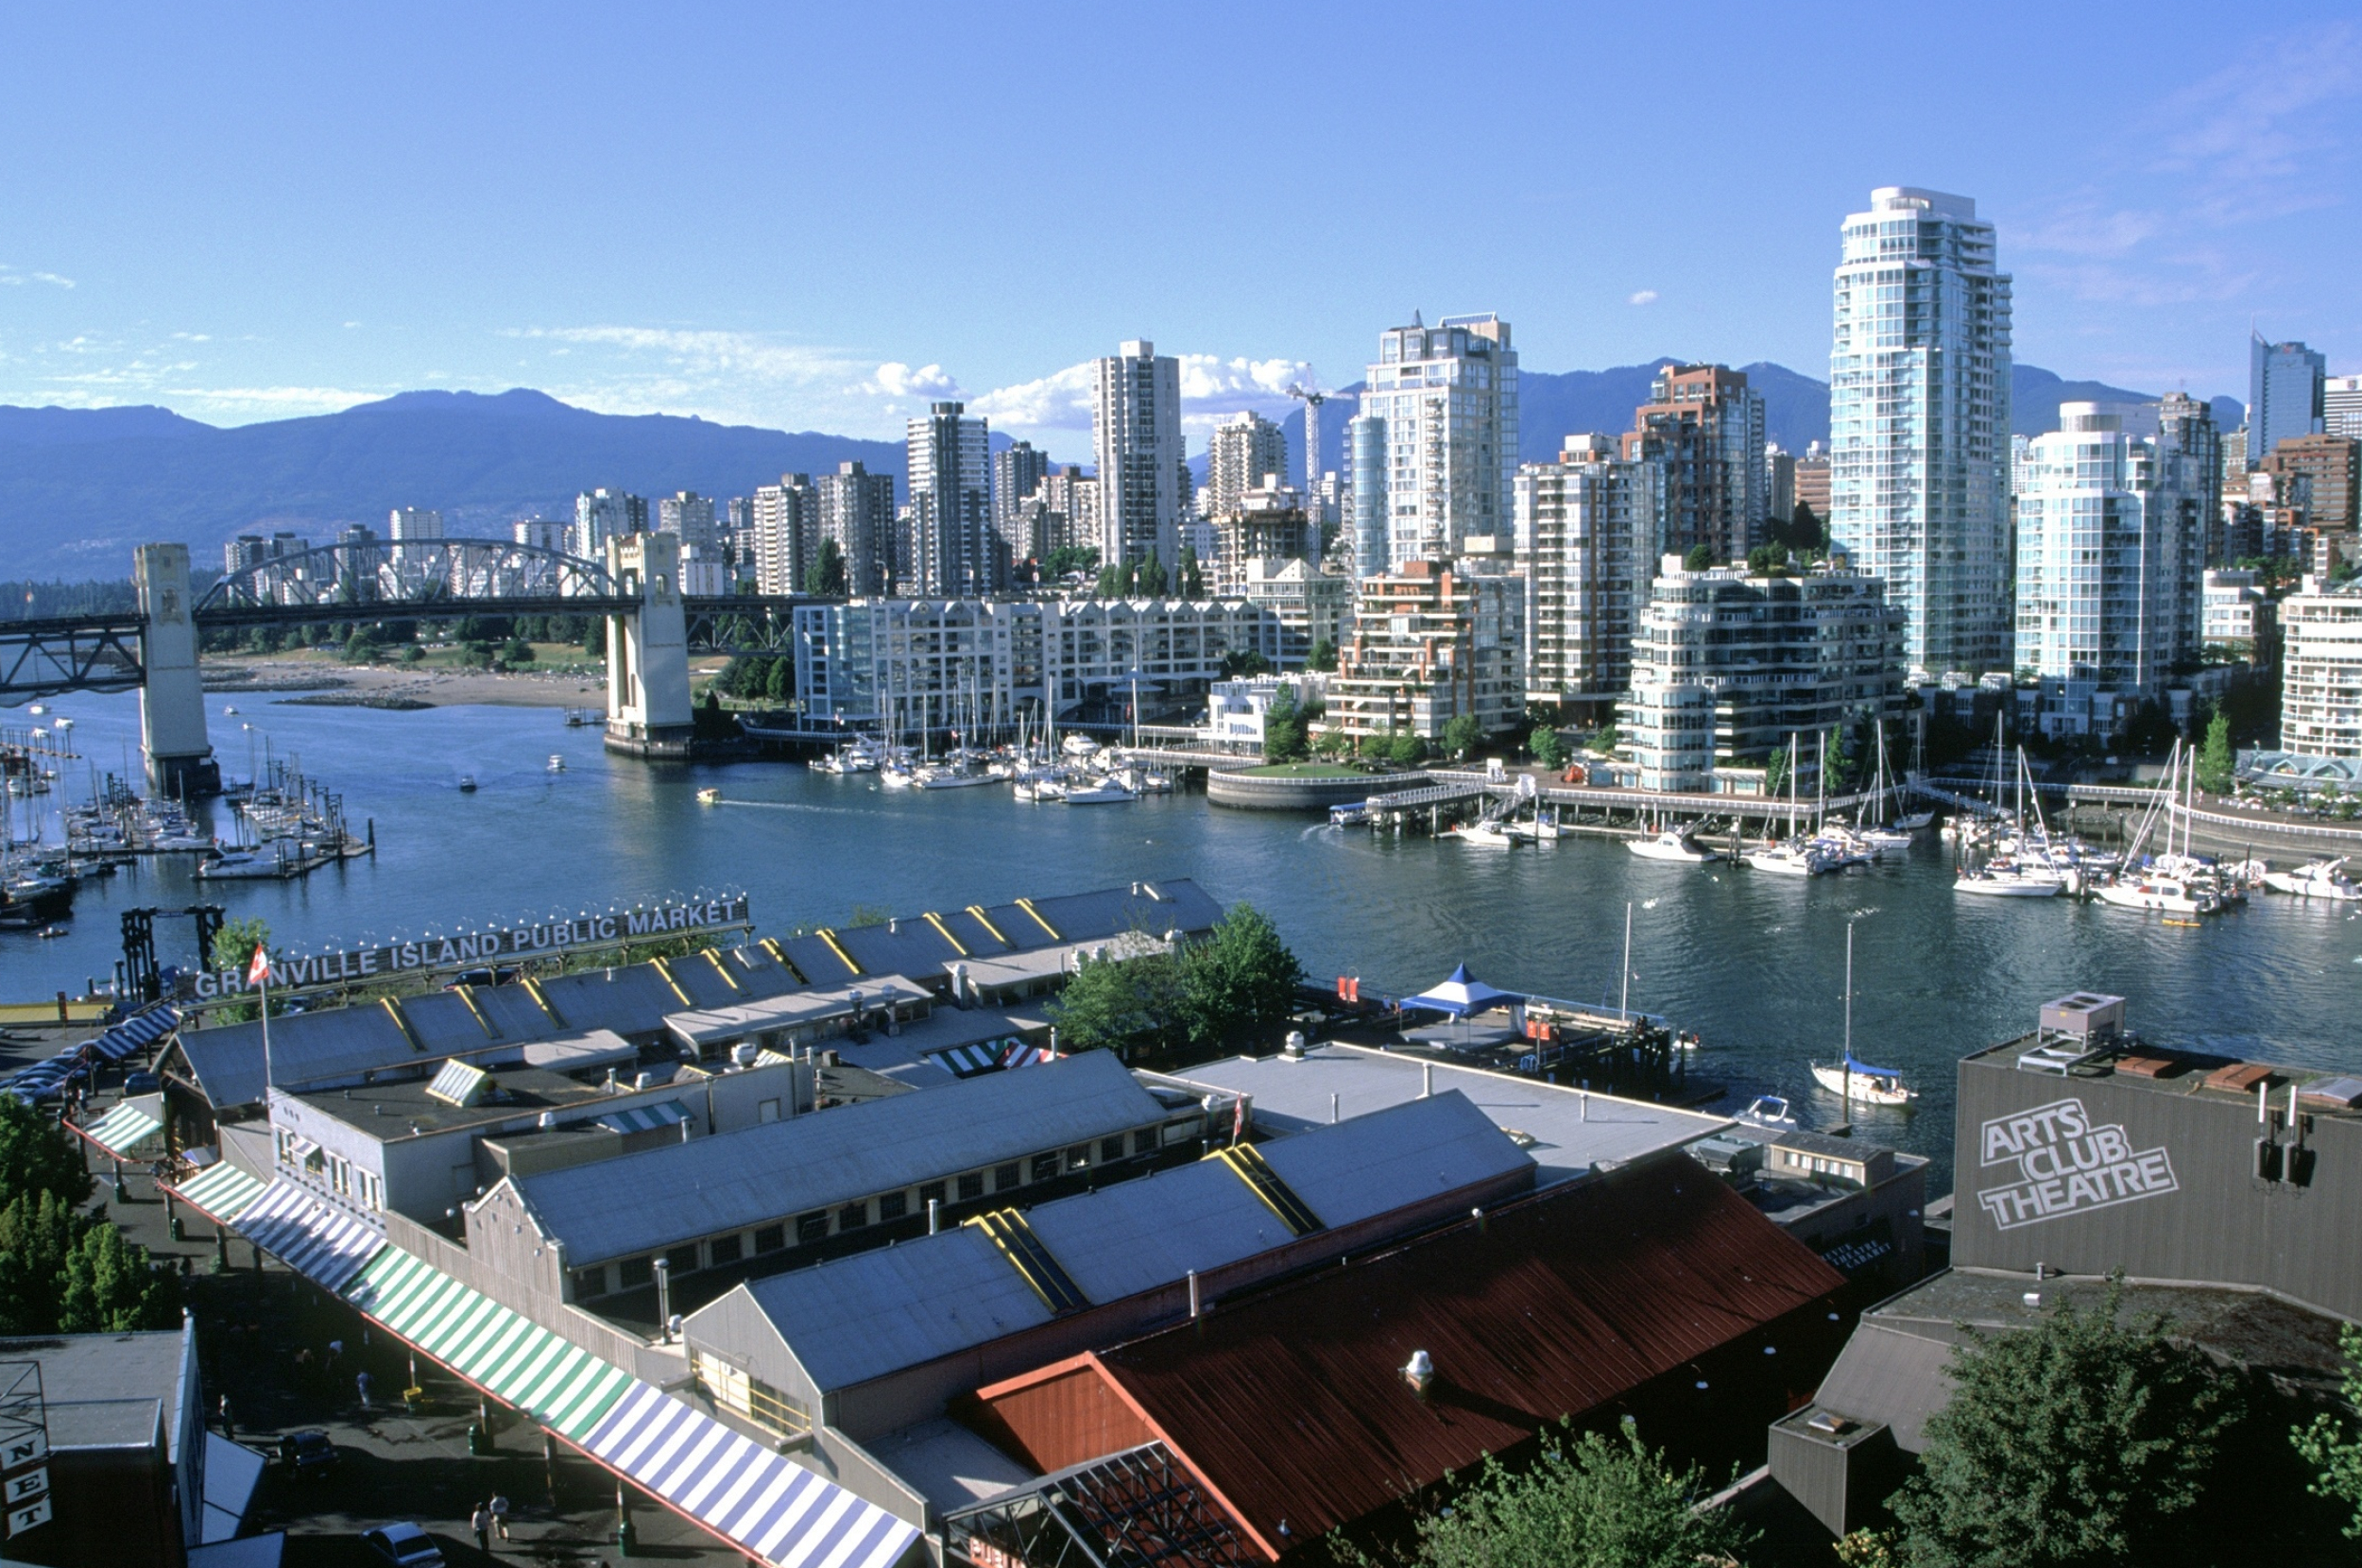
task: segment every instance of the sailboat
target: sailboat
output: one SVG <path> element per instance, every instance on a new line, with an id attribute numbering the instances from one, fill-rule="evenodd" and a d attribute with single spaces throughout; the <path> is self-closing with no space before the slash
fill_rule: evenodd
<path id="1" fill-rule="evenodd" d="M 1853 991 L 1853 923 L 1847 925 L 1846 982 L 1845 986 L 1843 1052 L 1840 1063 L 1833 1065 L 1813 1062 L 1809 1067 L 1816 1082 L 1847 1101 L 1882 1105 L 1908 1106 L 1917 1099 L 1917 1093 L 1904 1084 L 1900 1072 L 1859 1062 L 1851 1051 L 1851 1009 Z"/>

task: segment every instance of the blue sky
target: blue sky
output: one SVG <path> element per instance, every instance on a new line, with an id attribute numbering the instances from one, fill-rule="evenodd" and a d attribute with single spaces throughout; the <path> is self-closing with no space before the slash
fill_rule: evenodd
<path id="1" fill-rule="evenodd" d="M 1824 372 L 1838 226 L 1880 183 L 1968 193 L 1998 223 L 2023 361 L 2147 389 L 2243 394 L 2248 324 L 2324 349 L 2335 371 L 2362 371 L 2354 260 L 2362 254 L 2362 17 L 2353 6 L 2283 3 L 2260 9 L 1979 5 L 1920 22 L 1912 7 L 1377 6 L 294 7 L 13 8 L 0 91 L 0 402 L 160 403 L 220 424 L 329 411 L 405 388 L 539 386 L 585 406 L 882 436 L 930 396 L 957 395 L 1065 457 L 1087 455 L 1079 365 L 1131 335 L 1187 357 L 1193 425 L 1243 405 L 1278 410 L 1289 380 L 1356 381 L 1382 328 L 1425 313 L 1500 312 L 1531 368 L 1592 368 L 1669 352 Z"/>

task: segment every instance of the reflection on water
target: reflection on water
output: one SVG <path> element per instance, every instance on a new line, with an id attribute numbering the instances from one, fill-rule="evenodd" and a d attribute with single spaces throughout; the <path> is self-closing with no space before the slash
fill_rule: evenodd
<path id="1" fill-rule="evenodd" d="M 374 819 L 379 856 L 295 883 L 196 883 L 182 861 L 84 886 L 70 938 L 48 942 L 0 932 L 0 999 L 38 997 L 112 972 L 123 908 L 212 902 L 269 921 L 275 940 L 300 950 L 731 887 L 747 890 L 761 929 L 844 918 L 858 904 L 912 912 L 1168 877 L 1193 877 L 1224 901 L 1252 900 L 1275 917 L 1314 978 L 1359 974 L 1372 992 L 1420 990 L 1463 960 L 1496 984 L 1583 1000 L 1615 997 L 1627 902 L 1633 905 L 1633 1001 L 1704 1036 L 1696 1070 L 1732 1086 L 1737 1105 L 1757 1091 L 1790 1095 L 1808 1120 L 1839 1120 L 1840 1106 L 1809 1083 L 1807 1062 L 1835 1055 L 1842 1027 L 1844 925 L 1857 924 L 1854 1035 L 1863 1058 L 1902 1068 L 1925 1096 L 1916 1115 L 1861 1110 L 1856 1122 L 1911 1150 L 1948 1152 L 1954 1059 L 2030 1027 L 2039 1002 L 2082 987 L 2129 996 L 2134 1026 L 2157 1040 L 2325 1066 L 2361 1056 L 2343 1032 L 2362 960 L 2362 918 L 2330 907 L 2274 897 L 2189 929 L 2110 907 L 2043 901 L 1959 899 L 1932 842 L 1906 863 L 1813 880 L 1637 860 L 1616 844 L 1579 839 L 1507 851 L 1335 829 L 1296 817 L 1218 810 L 1192 795 L 1096 810 L 1015 803 L 1004 791 L 881 792 L 871 775 L 838 778 L 775 762 L 670 769 L 607 758 L 593 729 L 566 729 L 555 709 L 450 708 L 406 713 L 265 704 L 248 696 L 241 718 L 345 797 L 352 820 Z M 56 705 L 78 720 L 75 744 L 103 772 L 137 757 L 133 699 L 83 697 Z M 246 732 L 215 735 L 230 773 L 245 773 Z M 168 963 L 186 927 L 159 927 Z M 695 803 L 704 786 L 719 787 L 727 804 Z M 568 758 L 564 774 L 544 771 L 553 750 Z M 86 771 L 64 782 L 87 795 Z"/>

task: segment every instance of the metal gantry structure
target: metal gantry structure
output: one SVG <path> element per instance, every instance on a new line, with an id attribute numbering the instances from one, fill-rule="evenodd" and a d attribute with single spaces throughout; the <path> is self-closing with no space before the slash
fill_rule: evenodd
<path id="1" fill-rule="evenodd" d="M 135 611 L 0 622 L 0 704 L 34 700 L 73 690 L 109 692 L 137 690 L 146 682 L 144 651 L 145 618 Z"/>
<path id="2" fill-rule="evenodd" d="M 1017 1561 L 1034 1568 L 1248 1568 L 1261 1561 L 1230 1517 L 1160 1440 L 1061 1470 L 1025 1487 L 944 1516 L 947 1556 L 978 1568 L 1001 1568 Z"/>

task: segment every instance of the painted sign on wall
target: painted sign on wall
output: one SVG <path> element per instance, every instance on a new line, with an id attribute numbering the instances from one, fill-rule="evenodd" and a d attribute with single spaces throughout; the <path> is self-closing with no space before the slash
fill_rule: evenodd
<path id="1" fill-rule="evenodd" d="M 2008 1167 L 2014 1179 L 1978 1191 L 1977 1201 L 2003 1232 L 2179 1190 L 2166 1149 L 2133 1150 L 2121 1124 L 2094 1125 L 2080 1099 L 2066 1099 L 1983 1122 L 1980 1134 L 1980 1164 L 1986 1167 Z"/>

